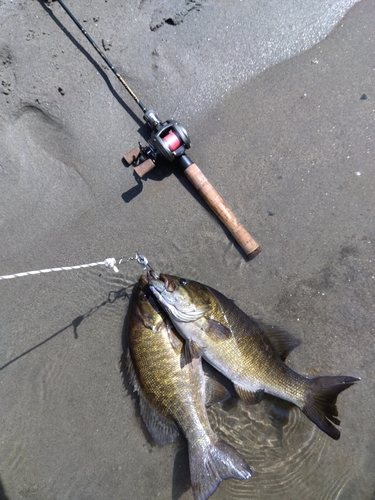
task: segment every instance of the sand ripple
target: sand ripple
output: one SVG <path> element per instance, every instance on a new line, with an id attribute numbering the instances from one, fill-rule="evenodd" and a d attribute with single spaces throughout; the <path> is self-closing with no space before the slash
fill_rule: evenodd
<path id="1" fill-rule="evenodd" d="M 254 477 L 246 482 L 230 480 L 223 483 L 214 498 L 253 499 L 275 499 L 281 497 L 291 499 L 298 498 L 331 500 L 336 498 L 350 476 L 347 464 L 324 459 L 335 451 L 335 442 L 325 435 L 303 415 L 299 409 L 282 401 L 269 397 L 258 405 L 248 406 L 241 402 L 228 410 L 217 408 L 210 408 L 209 413 L 213 428 L 228 442 L 234 446 L 248 461 L 254 470 Z M 321 477 L 319 484 L 312 484 L 312 477 Z"/>

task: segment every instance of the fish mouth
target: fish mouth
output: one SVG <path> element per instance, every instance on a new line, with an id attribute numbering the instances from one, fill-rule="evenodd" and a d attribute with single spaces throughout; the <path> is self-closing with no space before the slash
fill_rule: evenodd
<path id="1" fill-rule="evenodd" d="M 161 273 L 156 279 L 152 277 L 149 280 L 149 285 L 151 292 L 165 309 L 171 318 L 179 322 L 190 322 L 199 319 L 206 312 L 204 310 L 197 309 L 193 303 L 186 305 L 179 293 L 173 293 L 179 290 L 179 286 L 175 281 L 171 280 L 165 275 Z"/>
<path id="2" fill-rule="evenodd" d="M 149 285 L 150 289 L 154 296 L 156 297 L 160 304 L 162 304 L 171 316 L 178 316 L 177 312 L 176 303 L 176 298 L 173 293 L 177 288 L 175 284 L 164 274 L 157 275 L 157 274 L 153 272 L 148 272 Z M 173 286 L 170 285 L 173 283 Z"/>
<path id="3" fill-rule="evenodd" d="M 153 279 L 149 281 L 150 286 L 154 288 L 159 294 L 163 294 L 165 292 L 166 288 L 164 282 L 163 282 L 159 280 Z"/>
<path id="4" fill-rule="evenodd" d="M 178 285 L 173 281 L 169 280 L 169 279 L 166 275 L 162 273 L 159 275 L 153 271 L 149 271 L 147 277 L 150 284 L 161 294 L 166 291 L 167 292 L 173 292 L 178 289 Z"/>
<path id="5" fill-rule="evenodd" d="M 147 278 L 146 278 L 149 283 L 152 280 L 159 280 L 160 277 L 158 273 L 157 273 L 152 269 L 148 269 L 147 274 Z"/>

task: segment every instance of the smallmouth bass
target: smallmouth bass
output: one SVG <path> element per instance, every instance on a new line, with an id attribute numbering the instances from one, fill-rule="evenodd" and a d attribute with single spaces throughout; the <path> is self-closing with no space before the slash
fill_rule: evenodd
<path id="1" fill-rule="evenodd" d="M 210 426 L 206 410 L 206 384 L 201 361 L 197 358 L 190 361 L 186 359 L 182 341 L 164 312 L 156 302 L 149 291 L 146 278 L 141 276 L 135 290 L 129 312 L 127 334 L 128 347 L 126 361 L 126 366 L 130 383 L 139 395 L 141 415 L 149 432 L 158 445 L 162 445 L 175 441 L 181 429 L 188 442 L 189 462 L 192 487 L 195 500 L 205 500 L 215 491 L 222 480 L 229 478 L 245 480 L 252 476 L 252 470 L 245 461 L 231 446 L 219 439 Z M 217 400 L 223 397 L 219 387 L 215 387 L 212 394 L 218 394 Z"/>
<path id="2" fill-rule="evenodd" d="M 177 330 L 186 341 L 186 346 L 192 357 L 201 356 L 209 363 L 233 382 L 236 391 L 240 398 L 249 403 L 255 403 L 260 401 L 265 392 L 293 403 L 301 409 L 303 413 L 323 431 L 335 440 L 339 439 L 340 431 L 334 426 L 340 424 L 336 405 L 337 395 L 360 379 L 347 376 L 322 376 L 314 378 L 308 378 L 297 373 L 284 363 L 287 354 L 296 346 L 288 332 L 276 331 L 269 337 L 260 324 L 246 314 L 224 295 L 208 286 L 171 275 L 150 273 L 149 278 L 150 290 L 167 313 Z"/>

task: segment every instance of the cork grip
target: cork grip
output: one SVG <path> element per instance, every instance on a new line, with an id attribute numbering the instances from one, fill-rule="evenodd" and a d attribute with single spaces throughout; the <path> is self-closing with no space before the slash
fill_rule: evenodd
<path id="1" fill-rule="evenodd" d="M 260 252 L 261 248 L 258 244 L 236 218 L 228 206 L 219 194 L 207 179 L 197 165 L 184 155 L 188 163 L 184 170 L 185 175 L 215 214 L 228 229 L 247 255 L 250 260 L 257 256 Z M 141 178 L 152 169 L 154 168 L 155 164 L 150 158 L 133 168 L 137 175 Z M 134 162 L 138 157 L 140 153 L 140 148 L 135 148 L 124 156 L 125 161 L 130 164 Z"/>
<path id="2" fill-rule="evenodd" d="M 261 248 L 236 218 L 228 206 L 216 190 L 207 179 L 199 168 L 195 163 L 193 163 L 185 169 L 184 172 L 186 176 L 196 189 L 208 205 L 227 228 L 245 252 L 250 260 L 260 253 Z"/>

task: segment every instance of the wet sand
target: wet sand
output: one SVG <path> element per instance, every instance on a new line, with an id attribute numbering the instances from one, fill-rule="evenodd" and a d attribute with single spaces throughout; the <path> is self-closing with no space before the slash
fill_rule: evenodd
<path id="1" fill-rule="evenodd" d="M 339 396 L 342 438 L 337 442 L 330 440 L 297 411 L 272 398 L 250 408 L 240 404 L 209 410 L 212 421 L 255 469 L 254 478 L 245 484 L 226 480 L 212 498 L 279 498 L 282 491 L 288 499 L 373 499 L 374 439 L 374 226 L 374 15 L 373 0 L 357 3 L 325 39 L 338 8 L 334 6 L 325 17 L 311 1 L 305 10 L 255 9 L 255 3 L 239 7 L 234 1 L 214 6 L 204 3 L 170 9 L 167 2 L 128 3 L 123 8 L 112 2 L 82 2 L 73 9 L 95 40 L 104 40 L 108 56 L 145 103 L 156 110 L 162 119 L 175 118 L 187 128 L 192 141 L 191 155 L 264 250 L 250 263 L 181 176 L 166 165 L 138 184 L 120 158 L 147 134 L 139 110 L 55 1 L 51 13 L 39 1 L 2 4 L 1 36 L 0 152 L 1 200 L 0 213 L 1 275 L 30 270 L 100 261 L 107 258 L 143 252 L 156 269 L 199 280 L 221 290 L 248 313 L 287 328 L 304 341 L 288 359 L 291 366 L 305 375 L 344 374 L 361 377 L 361 383 Z M 185 441 L 157 448 L 141 422 L 136 401 L 123 381 L 120 361 L 124 346 L 124 324 L 131 288 L 142 269 L 131 261 L 117 274 L 103 267 L 1 281 L 0 401 L 1 405 L 0 475 L 4 499 L 34 499 L 191 498 Z M 242 37 L 247 26 L 249 39 Z"/>

